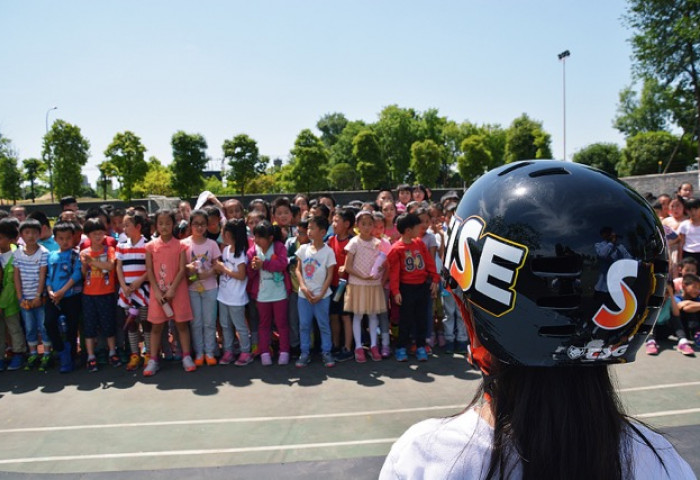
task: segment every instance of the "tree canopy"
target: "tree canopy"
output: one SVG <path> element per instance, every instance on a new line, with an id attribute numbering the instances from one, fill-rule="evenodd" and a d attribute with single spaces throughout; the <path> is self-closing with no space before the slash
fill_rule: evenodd
<path id="1" fill-rule="evenodd" d="M 246 185 L 257 176 L 265 172 L 267 161 L 267 157 L 261 157 L 257 146 L 257 142 L 245 134 L 240 134 L 235 136 L 232 140 L 225 140 L 222 147 L 224 155 L 230 169 L 228 173 L 228 178 L 234 184 L 241 195 L 245 195 Z"/>
<path id="2" fill-rule="evenodd" d="M 44 137 L 44 141 L 42 154 L 48 170 L 53 178 L 52 187 L 55 193 L 59 198 L 68 195 L 79 196 L 82 189 L 82 168 L 87 162 L 90 155 L 89 151 L 90 145 L 89 141 L 83 137 L 80 128 L 62 120 L 58 119 L 52 125 L 49 131 Z"/>
<path id="3" fill-rule="evenodd" d="M 182 197 L 187 198 L 196 195 L 203 190 L 204 180 L 202 174 L 206 167 L 208 160 L 206 153 L 207 143 L 204 137 L 200 134 L 189 134 L 183 131 L 178 131 L 172 137 L 171 142 L 173 153 L 173 161 L 171 169 L 172 175 L 171 183 L 174 191 Z"/>
<path id="4" fill-rule="evenodd" d="M 119 196 L 125 200 L 131 200 L 133 197 L 133 190 L 136 183 L 145 176 L 148 170 L 148 166 L 144 158 L 144 154 L 146 149 L 142 144 L 140 138 L 131 131 L 124 131 L 126 132 L 116 134 L 113 140 L 104 153 L 105 156 L 110 162 L 120 183 Z"/>

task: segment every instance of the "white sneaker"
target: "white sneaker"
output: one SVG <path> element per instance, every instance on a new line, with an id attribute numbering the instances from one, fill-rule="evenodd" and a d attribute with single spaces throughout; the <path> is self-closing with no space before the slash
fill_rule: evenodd
<path id="1" fill-rule="evenodd" d="M 182 363 L 183 367 L 186 372 L 191 372 L 196 371 L 197 368 L 191 356 L 188 355 L 183 358 Z"/>
<path id="2" fill-rule="evenodd" d="M 152 376 L 156 374 L 156 373 L 159 369 L 159 364 L 153 359 L 149 359 L 149 360 L 146 366 L 143 371 L 143 375 L 146 376 Z"/>

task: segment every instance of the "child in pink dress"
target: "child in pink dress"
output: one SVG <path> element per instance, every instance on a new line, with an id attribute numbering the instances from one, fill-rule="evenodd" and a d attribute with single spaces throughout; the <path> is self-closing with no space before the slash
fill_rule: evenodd
<path id="1" fill-rule="evenodd" d="M 146 262 L 151 292 L 148 315 L 148 321 L 153 324 L 151 339 L 151 357 L 143 372 L 145 376 L 152 376 L 159 370 L 158 362 L 161 343 L 161 333 L 170 318 L 174 318 L 179 335 L 183 358 L 183 368 L 188 372 L 195 371 L 196 367 L 190 355 L 190 335 L 188 322 L 193 319 L 186 282 L 184 282 L 186 260 L 185 253 L 187 247 L 173 236 L 173 229 L 175 225 L 175 215 L 171 210 L 163 209 L 156 212 L 155 223 L 159 236 L 146 245 Z"/>

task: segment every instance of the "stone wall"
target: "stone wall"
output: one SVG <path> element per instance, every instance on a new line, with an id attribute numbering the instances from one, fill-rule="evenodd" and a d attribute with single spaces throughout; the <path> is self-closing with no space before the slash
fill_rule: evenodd
<path id="1" fill-rule="evenodd" d="M 627 177 L 619 178 L 625 182 L 636 190 L 642 195 L 652 193 L 655 197 L 664 192 L 670 195 L 676 192 L 679 186 L 684 183 L 690 183 L 693 187 L 693 192 L 698 192 L 698 171 L 693 171 L 689 172 L 680 172 Z"/>

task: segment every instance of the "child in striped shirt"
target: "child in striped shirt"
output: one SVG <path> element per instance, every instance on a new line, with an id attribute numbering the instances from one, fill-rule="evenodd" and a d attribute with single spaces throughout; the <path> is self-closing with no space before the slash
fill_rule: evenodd
<path id="1" fill-rule="evenodd" d="M 137 370 L 142 364 L 147 364 L 150 357 L 150 344 L 151 324 L 147 321 L 149 298 L 149 288 L 146 264 L 146 241 L 141 231 L 146 227 L 147 219 L 141 214 L 134 212 L 130 212 L 123 217 L 123 232 L 126 237 L 125 241 L 118 244 L 116 252 L 116 270 L 120 287 L 119 290 L 118 305 L 126 310 L 128 338 L 131 354 L 126 369 L 130 371 Z M 143 333 L 145 355 L 142 360 L 140 353 L 139 345 L 141 334 L 139 326 Z"/>

